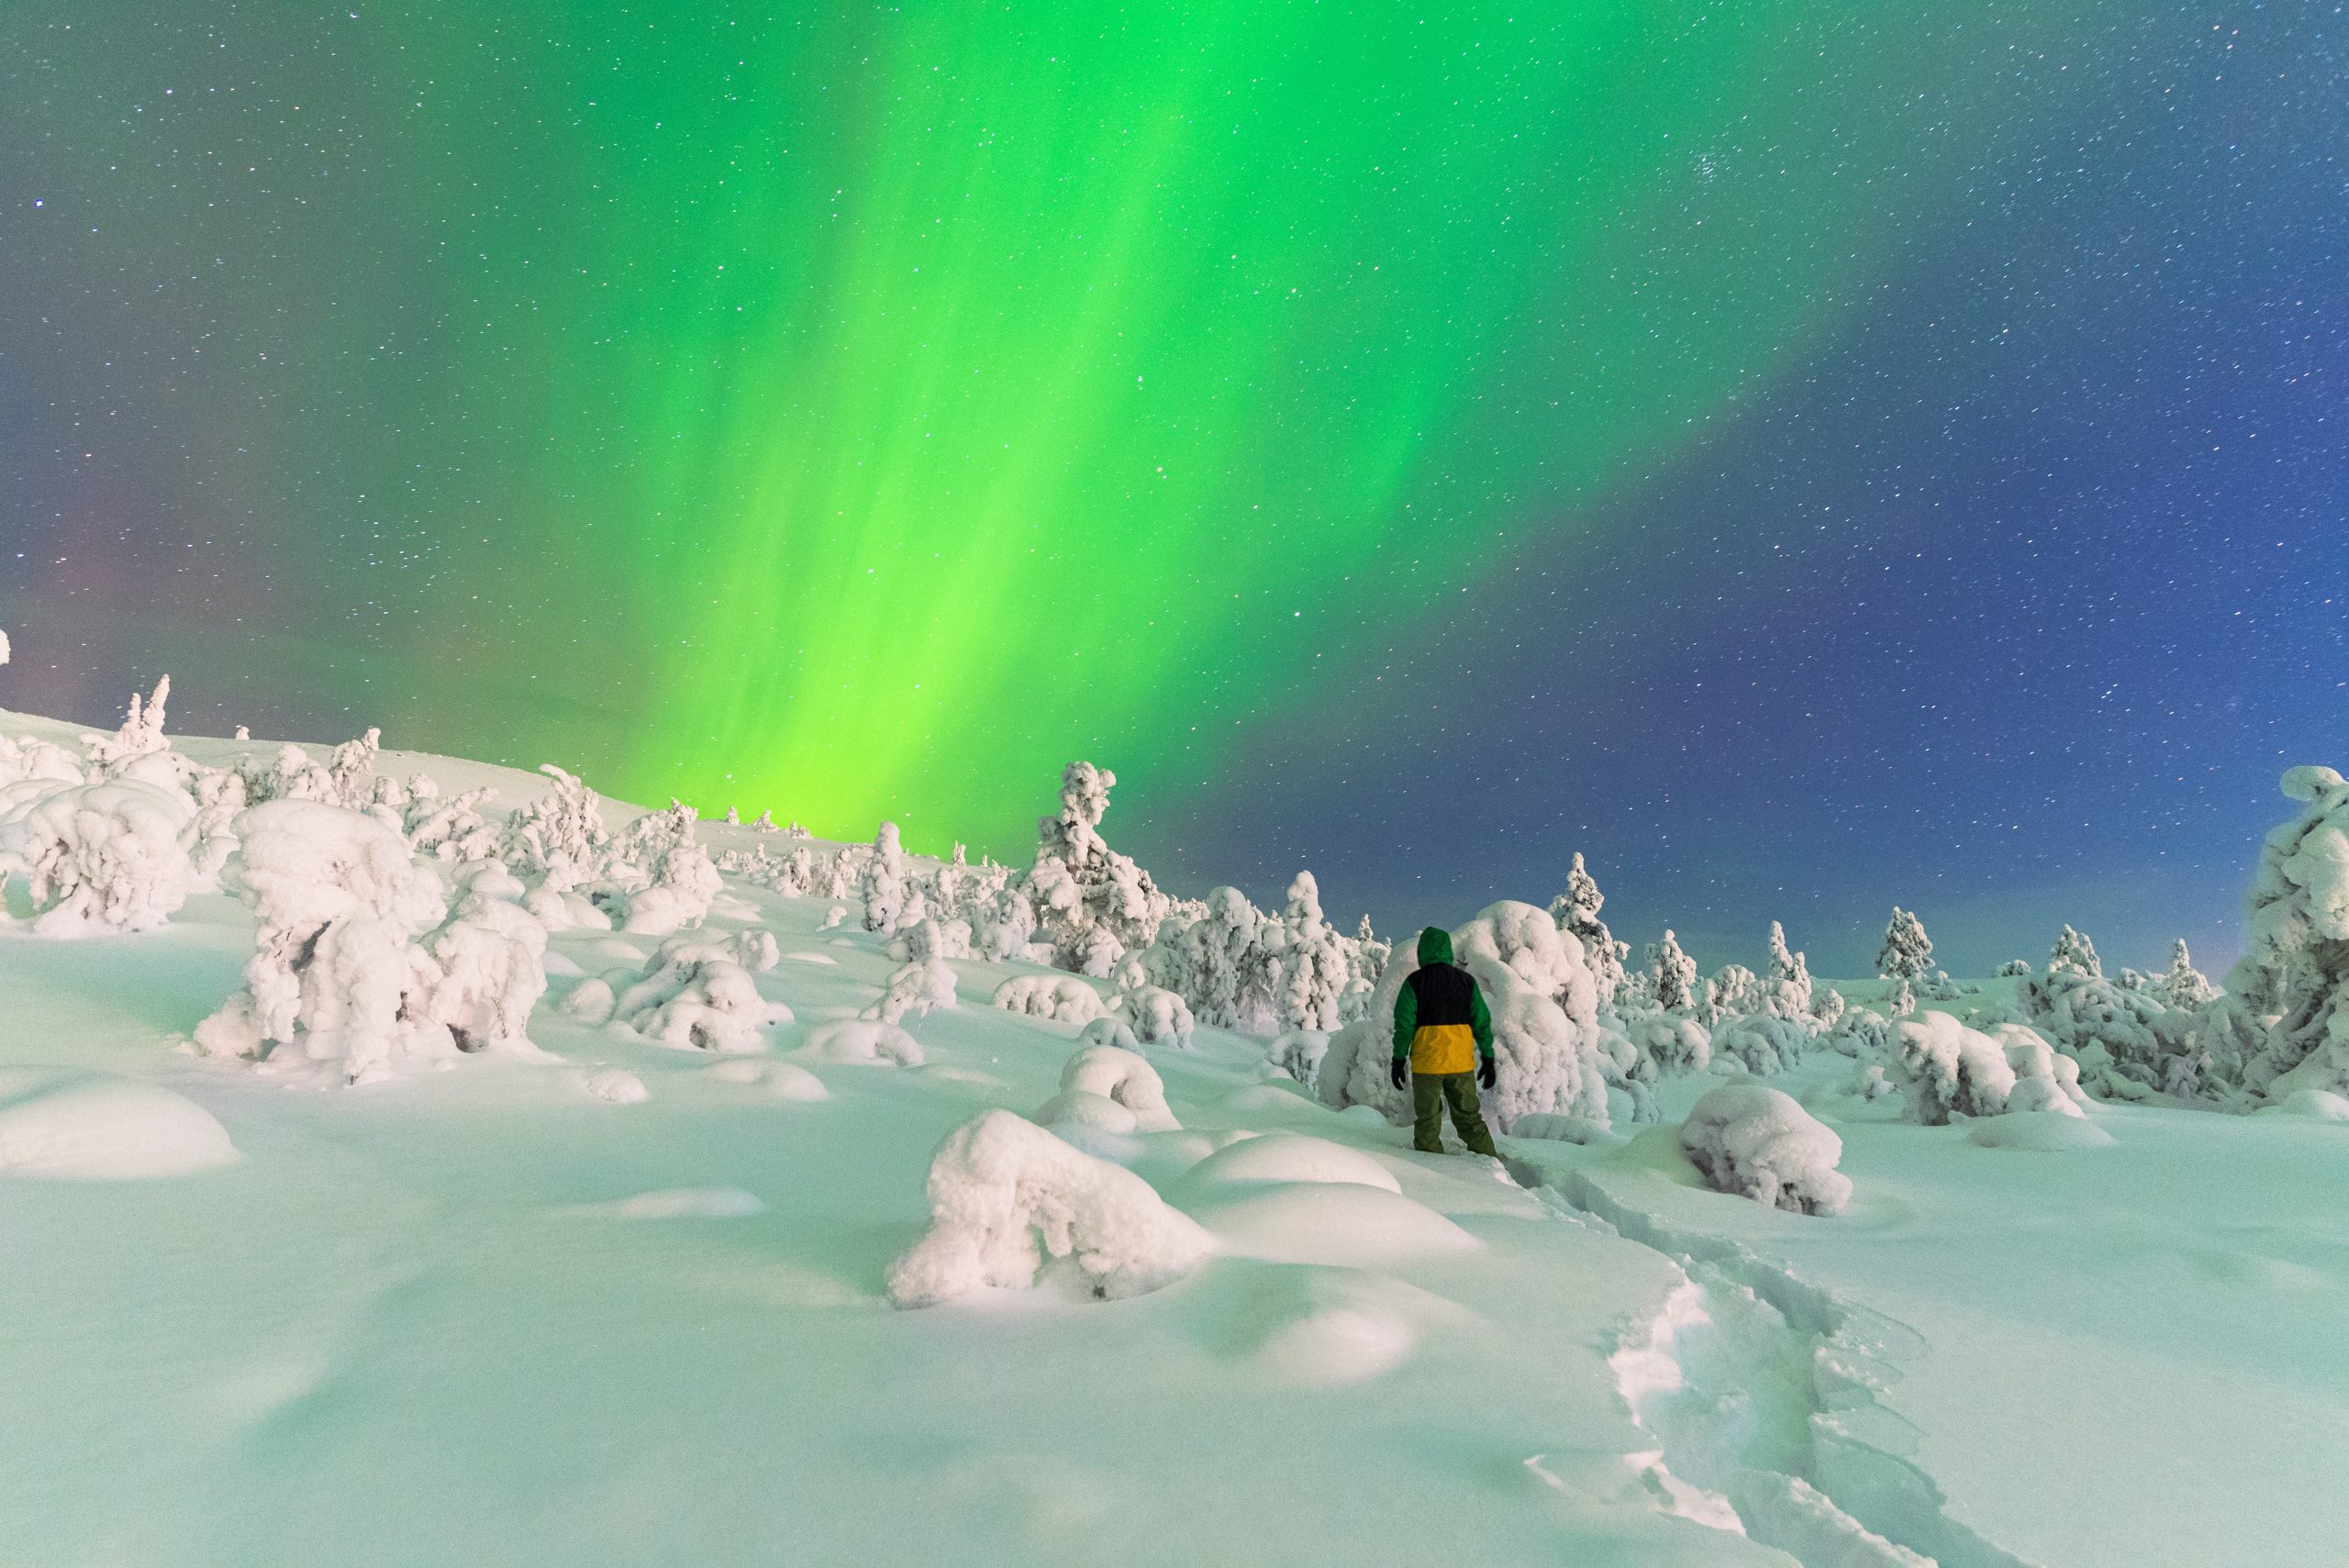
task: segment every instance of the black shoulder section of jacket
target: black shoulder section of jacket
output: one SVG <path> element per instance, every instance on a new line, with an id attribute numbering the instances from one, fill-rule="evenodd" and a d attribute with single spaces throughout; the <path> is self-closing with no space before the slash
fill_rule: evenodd
<path id="1" fill-rule="evenodd" d="M 1473 1000 L 1476 990 L 1475 981 L 1465 971 L 1450 964 L 1430 964 L 1418 969 L 1406 980 L 1417 997 L 1416 1024 L 1421 1028 L 1446 1024 L 1473 1025 Z"/>

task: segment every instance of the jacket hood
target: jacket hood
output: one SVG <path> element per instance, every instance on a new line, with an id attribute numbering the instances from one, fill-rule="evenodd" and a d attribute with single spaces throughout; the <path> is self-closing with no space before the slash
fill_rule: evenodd
<path id="1" fill-rule="evenodd" d="M 1453 962 L 1453 954 L 1452 940 L 1447 931 L 1438 928 L 1431 927 L 1423 929 L 1418 941 L 1418 960 L 1422 966 L 1433 963 L 1449 963 Z"/>

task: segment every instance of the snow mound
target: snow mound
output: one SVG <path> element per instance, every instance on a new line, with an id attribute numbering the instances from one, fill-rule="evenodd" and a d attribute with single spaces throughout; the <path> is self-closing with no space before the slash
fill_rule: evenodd
<path id="1" fill-rule="evenodd" d="M 1611 1136 L 1610 1129 L 1585 1118 L 1552 1113 L 1540 1113 L 1520 1118 L 1510 1131 L 1511 1137 L 1586 1145 L 1596 1141 L 1604 1141 Z"/>
<path id="2" fill-rule="evenodd" d="M 850 1018 L 820 1026 L 810 1033 L 805 1052 L 815 1060 L 849 1064 L 890 1064 L 901 1067 L 918 1067 L 926 1061 L 920 1045 L 902 1028 L 875 1020 Z"/>
<path id="3" fill-rule="evenodd" d="M 649 1092 L 641 1080 L 632 1073 L 620 1070 L 607 1070 L 586 1075 L 582 1081 L 582 1087 L 594 1097 L 614 1104 L 641 1103 L 649 1099 Z"/>
<path id="4" fill-rule="evenodd" d="M 1190 1169 L 1181 1180 L 1186 1190 L 1199 1191 L 1212 1187 L 1260 1183 L 1313 1183 L 1353 1184 L 1400 1193 L 1400 1184 L 1394 1173 L 1372 1156 L 1343 1145 L 1302 1134 L 1275 1134 L 1244 1139 L 1213 1153 Z"/>
<path id="5" fill-rule="evenodd" d="M 1981 1147 L 2027 1150 L 2050 1152 L 2111 1146 L 2115 1140 L 2110 1134 L 2088 1120 L 2075 1108 L 2062 1111 L 2048 1109 L 2020 1111 L 1973 1120 L 1967 1127 L 1967 1140 Z"/>
<path id="6" fill-rule="evenodd" d="M 0 1073 L 0 1171 L 17 1176 L 71 1180 L 117 1180 L 181 1175 L 229 1164 L 241 1158 L 222 1125 L 209 1113 L 184 1096 L 158 1085 L 101 1074 L 21 1068 Z"/>
<path id="7" fill-rule="evenodd" d="M 1849 1203 L 1853 1183 L 1835 1169 L 1842 1151 L 1841 1139 L 1787 1094 L 1756 1083 L 1731 1083 L 1711 1090 L 1699 1099 L 1680 1131 L 1680 1146 L 1715 1190 L 1804 1214 L 1839 1214 Z"/>
<path id="8" fill-rule="evenodd" d="M 705 1070 L 713 1081 L 756 1087 L 776 1099 L 808 1102 L 829 1099 L 829 1090 L 815 1074 L 794 1063 L 735 1058 Z"/>
<path id="9" fill-rule="evenodd" d="M 922 1238 L 887 1271 L 890 1301 L 902 1309 L 933 1305 L 986 1287 L 1030 1288 L 1045 1257 L 1069 1260 L 1097 1299 L 1115 1299 L 1157 1289 L 1186 1274 L 1213 1250 L 1213 1240 L 1192 1219 L 1166 1205 L 1147 1182 L 1119 1166 L 1087 1155 L 1037 1125 L 1000 1109 L 988 1111 L 949 1134 L 934 1156 L 927 1181 L 931 1219 Z"/>
<path id="10" fill-rule="evenodd" d="M 1098 992 L 1088 982 L 1073 975 L 1019 975 L 1004 982 L 992 995 L 992 1006 L 1013 1013 L 1081 1026 L 1103 1016 L 1105 1006 Z"/>
<path id="11" fill-rule="evenodd" d="M 1376 1268 L 1478 1249 L 1482 1243 L 1444 1216 L 1396 1192 L 1358 1183 L 1317 1181 L 1299 1183 L 1254 1183 L 1217 1189 L 1212 1195 L 1190 1204 L 1190 1212 L 1233 1254 L 1280 1262 Z"/>
<path id="12" fill-rule="evenodd" d="M 1333 1387 L 1362 1383 L 1383 1374 L 1408 1359 L 1432 1327 L 1458 1322 L 1469 1316 L 1455 1304 L 1389 1276 L 1347 1270 L 1297 1268 L 1265 1272 L 1241 1303 L 1229 1329 L 1235 1347 L 1275 1382 L 1294 1386 Z"/>
<path id="13" fill-rule="evenodd" d="M 745 1218 L 764 1212 L 766 1206 L 754 1195 L 738 1187 L 724 1186 L 707 1188 L 668 1189 L 643 1192 L 610 1204 L 588 1206 L 573 1212 L 585 1216 L 636 1220 L 652 1219 Z"/>
<path id="14" fill-rule="evenodd" d="M 2324 1090 L 2302 1089 L 2290 1093 L 2276 1108 L 2278 1114 L 2327 1121 L 2349 1121 L 2349 1097 Z"/>
<path id="15" fill-rule="evenodd" d="M 1117 1134 L 1129 1134 L 1138 1130 L 1138 1120 L 1131 1110 L 1107 1096 L 1081 1090 L 1068 1090 L 1058 1094 L 1039 1108 L 1032 1118 L 1041 1125 L 1055 1128 L 1086 1128 Z"/>
<path id="16" fill-rule="evenodd" d="M 1132 1115 L 1132 1127 L 1113 1129 L 1150 1132 L 1178 1130 L 1180 1125 L 1166 1105 L 1162 1080 L 1149 1061 L 1137 1052 L 1116 1046 L 1089 1045 L 1074 1053 L 1061 1073 L 1062 1094 L 1053 1104 L 1078 1093 L 1110 1101 Z"/>

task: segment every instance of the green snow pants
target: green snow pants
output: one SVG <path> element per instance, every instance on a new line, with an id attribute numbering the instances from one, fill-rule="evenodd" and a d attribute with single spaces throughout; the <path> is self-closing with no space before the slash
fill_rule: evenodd
<path id="1" fill-rule="evenodd" d="M 1441 1132 L 1443 1106 L 1449 1106 L 1452 1120 L 1464 1143 L 1472 1152 L 1490 1156 L 1497 1154 L 1482 1115 L 1475 1072 L 1440 1074 L 1412 1073 L 1411 1084 L 1415 1117 L 1413 1147 L 1420 1152 L 1443 1152 Z"/>

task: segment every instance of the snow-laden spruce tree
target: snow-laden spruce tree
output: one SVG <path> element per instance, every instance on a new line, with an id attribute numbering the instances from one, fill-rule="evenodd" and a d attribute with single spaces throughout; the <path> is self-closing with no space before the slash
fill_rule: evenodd
<path id="1" fill-rule="evenodd" d="M 863 865 L 859 893 L 863 905 L 863 927 L 868 931 L 888 933 L 896 931 L 907 903 L 907 868 L 896 824 L 884 820 L 877 832 L 871 855 Z"/>
<path id="2" fill-rule="evenodd" d="M 1341 1006 L 1352 984 L 1353 955 L 1347 942 L 1323 916 L 1316 881 L 1309 872 L 1300 871 L 1288 888 L 1284 911 L 1278 922 L 1284 940 L 1279 951 L 1275 996 L 1279 1029 L 1330 1032 L 1341 1026 Z"/>
<path id="3" fill-rule="evenodd" d="M 0 816 L 0 880 L 17 873 L 25 878 L 33 909 L 28 928 L 38 937 L 66 938 L 146 930 L 161 925 L 180 907 L 199 879 L 188 851 L 197 807 L 187 794 L 128 776 L 80 784 L 17 786 L 38 793 L 25 804 Z"/>
<path id="4" fill-rule="evenodd" d="M 1913 987 L 1932 972 L 1932 944 L 1919 917 L 1912 912 L 1895 906 L 1887 929 L 1877 962 L 1878 978 L 1909 982 Z"/>
<path id="5" fill-rule="evenodd" d="M 195 1029 L 196 1042 L 211 1054 L 253 1056 L 294 1052 L 319 1062 L 340 1062 L 348 1082 L 358 1083 L 386 1075 L 395 1057 L 454 1049 L 450 1032 L 412 1014 L 404 1004 L 426 982 L 429 959 L 416 940 L 440 922 L 445 911 L 438 877 L 414 863 L 403 837 L 373 817 L 322 802 L 281 799 L 249 808 L 236 821 L 241 849 L 226 879 L 260 922 L 255 951 L 245 969 L 246 986 Z"/>
<path id="6" fill-rule="evenodd" d="M 1212 889 L 1200 910 L 1179 925 L 1174 917 L 1164 922 L 1152 949 L 1143 959 L 1151 981 L 1184 997 L 1198 1021 L 1219 1028 L 1240 1028 L 1243 1009 L 1242 982 L 1265 918 L 1237 888 L 1224 886 Z"/>
<path id="7" fill-rule="evenodd" d="M 1781 923 L 1774 920 L 1770 926 L 1769 956 L 1764 981 L 1764 1011 L 1808 1029 L 1820 1028 L 1815 1013 L 1814 985 L 1804 953 L 1790 951 Z"/>
<path id="8" fill-rule="evenodd" d="M 1624 961 L 1629 951 L 1628 944 L 1618 942 L 1599 916 L 1606 898 L 1587 869 L 1582 852 L 1574 854 L 1566 892 L 1553 900 L 1549 911 L 1561 929 L 1575 936 L 1582 945 L 1602 1009 L 1611 1008 L 1626 974 Z"/>
<path id="9" fill-rule="evenodd" d="M 2188 1011 L 2198 1010 L 2214 1001 L 2220 994 L 2217 988 L 2194 966 L 2187 941 L 2181 937 L 2175 940 L 2170 966 L 2154 985 L 2156 995 L 2169 1008 Z"/>
<path id="10" fill-rule="evenodd" d="M 1039 820 L 1039 851 L 1028 882 L 1040 939 L 1051 942 L 1057 967 L 1105 977 L 1125 953 L 1142 951 L 1154 940 L 1172 904 L 1134 861 L 1110 849 L 1098 831 L 1116 775 L 1082 761 L 1070 763 L 1063 773 L 1060 811 Z"/>
<path id="11" fill-rule="evenodd" d="M 2049 974 L 2075 975 L 2093 979 L 2102 979 L 2104 972 L 2093 942 L 2087 936 L 2066 924 L 2063 928 L 2053 947 L 2047 969 Z"/>
<path id="12" fill-rule="evenodd" d="M 1655 1004 L 1667 1012 L 1692 1013 L 1701 1005 L 1698 964 L 1680 948 L 1675 932 L 1667 928 L 1661 940 L 1652 948 L 1650 967 Z"/>
<path id="13" fill-rule="evenodd" d="M 2282 792 L 2300 806 L 2295 817 L 2266 836 L 2248 903 L 2248 951 L 2229 973 L 2225 996 L 2207 1007 L 2197 1040 L 2216 1055 L 2236 1041 L 2246 1047 L 2240 1074 L 2243 1090 L 2275 1104 L 2300 1089 L 2349 1094 L 2349 782 L 2332 768 L 2302 766 L 2283 774 Z"/>

